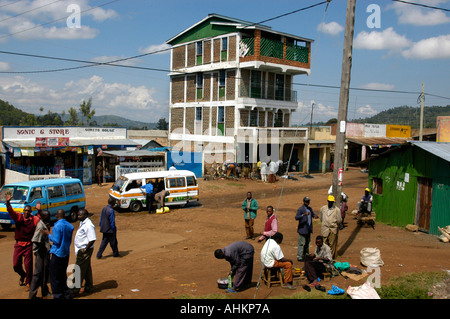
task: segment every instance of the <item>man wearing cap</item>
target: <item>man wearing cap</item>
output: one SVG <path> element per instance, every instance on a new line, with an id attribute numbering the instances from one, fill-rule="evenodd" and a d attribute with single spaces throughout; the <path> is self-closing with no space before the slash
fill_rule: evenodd
<path id="1" fill-rule="evenodd" d="M 309 206 L 310 202 L 310 197 L 303 197 L 303 204 L 298 210 L 296 214 L 295 218 L 298 222 L 298 226 L 297 231 L 299 235 L 298 239 L 297 258 L 298 261 L 304 261 L 305 255 L 309 254 L 310 236 L 313 231 L 312 218 L 317 218 L 311 207 Z"/>
<path id="2" fill-rule="evenodd" d="M 322 223 L 321 233 L 325 240 L 325 243 L 331 248 L 333 260 L 336 258 L 338 237 L 339 226 L 342 221 L 341 213 L 339 208 L 335 206 L 335 199 L 333 195 L 329 195 L 327 199 L 328 200 L 328 204 L 321 207 L 319 214 L 319 217 Z"/>
<path id="3" fill-rule="evenodd" d="M 365 189 L 365 194 L 363 195 L 361 200 L 358 204 L 358 211 L 362 210 L 361 209 L 361 203 L 367 203 L 367 209 L 370 213 L 371 211 L 371 207 L 373 198 L 371 194 L 370 193 L 370 189 L 368 188 Z"/>

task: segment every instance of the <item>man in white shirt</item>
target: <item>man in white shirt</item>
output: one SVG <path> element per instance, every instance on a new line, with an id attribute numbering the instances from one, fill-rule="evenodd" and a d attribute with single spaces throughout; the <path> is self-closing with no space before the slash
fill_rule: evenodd
<path id="1" fill-rule="evenodd" d="M 94 243 L 96 239 L 95 227 L 91 220 L 88 217 L 88 211 L 84 209 L 80 209 L 78 212 L 78 219 L 80 220 L 80 224 L 75 236 L 74 241 L 76 259 L 76 263 L 80 268 L 80 279 L 79 283 L 82 284 L 85 280 L 84 290 L 83 288 L 79 290 L 80 293 L 84 292 L 88 292 L 92 291 L 93 287 L 93 281 L 91 263 L 91 257 L 94 249 Z"/>
<path id="2" fill-rule="evenodd" d="M 293 264 L 292 260 L 286 259 L 281 249 L 280 245 L 283 239 L 283 235 L 278 232 L 267 240 L 263 247 L 261 251 L 261 260 L 264 266 L 268 268 L 284 268 L 285 272 L 285 276 L 284 280 L 285 282 L 282 287 L 288 289 L 296 289 L 296 287 L 292 285 L 293 279 L 293 271 L 292 273 Z"/>

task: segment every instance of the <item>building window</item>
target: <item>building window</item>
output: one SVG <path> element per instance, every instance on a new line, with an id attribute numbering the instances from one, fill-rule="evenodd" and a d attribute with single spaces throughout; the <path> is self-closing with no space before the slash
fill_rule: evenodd
<path id="1" fill-rule="evenodd" d="M 202 57 L 203 45 L 202 41 L 200 41 L 196 43 L 196 64 L 198 65 L 202 64 Z"/>
<path id="2" fill-rule="evenodd" d="M 228 38 L 227 37 L 223 37 L 221 41 L 221 61 L 227 61 L 228 42 Z"/>
<path id="3" fill-rule="evenodd" d="M 219 98 L 223 98 L 225 95 L 225 88 L 226 78 L 226 74 L 225 70 L 220 70 L 219 75 Z"/>
<path id="4" fill-rule="evenodd" d="M 261 98 L 261 88 L 262 90 L 261 81 L 261 71 L 258 71 L 252 70 L 251 73 L 250 93 L 250 97 L 253 98 Z"/>
<path id="5" fill-rule="evenodd" d="M 275 114 L 275 118 L 274 127 L 282 127 L 283 125 L 283 114 L 282 110 L 277 110 L 279 111 Z"/>
<path id="6" fill-rule="evenodd" d="M 202 119 L 202 107 L 196 107 L 196 121 L 201 121 Z"/>
<path id="7" fill-rule="evenodd" d="M 383 180 L 380 178 L 374 178 L 372 179 L 373 185 L 373 194 L 380 194 L 380 196 L 383 192 Z"/>
<path id="8" fill-rule="evenodd" d="M 219 106 L 218 109 L 217 130 L 217 135 L 220 136 L 224 136 L 224 116 L 225 116 L 224 112 L 224 108 L 223 106 Z"/>
<path id="9" fill-rule="evenodd" d="M 197 73 L 196 81 L 197 95 L 197 99 L 202 99 L 203 95 L 203 73 Z"/>
<path id="10" fill-rule="evenodd" d="M 284 100 L 284 75 L 282 74 L 276 74 L 275 89 L 275 99 L 278 100 Z"/>
<path id="11" fill-rule="evenodd" d="M 250 125 L 251 127 L 255 127 L 258 126 L 258 110 L 251 110 L 250 113 Z"/>

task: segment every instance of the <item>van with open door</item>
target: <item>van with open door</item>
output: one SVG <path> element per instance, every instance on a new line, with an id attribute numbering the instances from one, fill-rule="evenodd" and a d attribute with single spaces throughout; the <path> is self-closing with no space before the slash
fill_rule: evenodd
<path id="1" fill-rule="evenodd" d="M 110 189 L 109 196 L 116 200 L 116 207 L 126 210 L 137 212 L 147 207 L 146 194 L 140 187 L 150 182 L 154 185 L 154 195 L 159 191 L 165 190 L 169 192 L 165 199 L 165 206 L 182 206 L 187 204 L 191 201 L 199 201 L 199 189 L 196 177 L 193 172 L 186 170 L 170 170 L 168 171 L 142 172 L 125 174 L 119 177 Z"/>

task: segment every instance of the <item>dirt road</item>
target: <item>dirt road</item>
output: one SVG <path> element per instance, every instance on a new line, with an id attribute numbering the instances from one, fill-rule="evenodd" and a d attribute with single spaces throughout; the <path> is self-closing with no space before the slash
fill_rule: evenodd
<path id="1" fill-rule="evenodd" d="M 104 258 L 99 260 L 93 257 L 92 262 L 94 281 L 94 293 L 78 298 L 95 299 L 113 298 L 134 299 L 176 298 L 184 295 L 193 296 L 203 296 L 213 294 L 226 294 L 224 290 L 217 289 L 216 279 L 227 276 L 229 265 L 226 261 L 216 259 L 213 254 L 215 249 L 224 247 L 232 242 L 245 239 L 243 213 L 240 207 L 248 191 L 252 191 L 260 207 L 255 223 L 255 231 L 259 234 L 263 229 L 266 205 L 271 205 L 278 209 L 279 230 L 284 234 L 283 251 L 287 258 L 296 260 L 297 240 L 295 214 L 304 196 L 310 196 L 312 209 L 317 212 L 326 203 L 327 193 L 333 174 L 313 174 L 311 179 L 296 175 L 297 180 L 279 180 L 274 184 L 265 184 L 260 181 L 244 180 L 233 181 L 229 180 L 200 181 L 200 201 L 184 208 L 175 208 L 164 214 L 133 213 L 125 212 L 116 214 L 119 248 L 121 257 L 114 258 L 109 247 L 105 251 Z M 365 247 L 378 247 L 385 265 L 381 269 L 381 284 L 393 276 L 404 273 L 450 269 L 450 244 L 440 242 L 436 236 L 420 233 L 412 233 L 403 229 L 376 223 L 375 229 L 358 227 L 352 216 L 346 215 L 347 226 L 340 232 L 337 259 L 365 269 L 360 263 L 360 250 Z M 27 298 L 28 294 L 18 284 L 18 277 L 12 268 L 14 231 L 0 230 L 0 298 Z M 256 286 L 261 272 L 260 251 L 263 245 L 255 240 L 248 240 L 255 248 L 253 287 L 234 295 L 238 298 L 264 298 L 291 294 L 297 291 L 284 290 L 277 285 L 269 289 L 262 282 L 257 290 Z M 360 199 L 367 184 L 367 175 L 356 169 L 351 169 L 344 174 L 344 190 L 349 197 L 349 213 L 356 208 L 356 202 Z M 86 189 L 88 209 L 94 224 L 98 225 L 101 210 L 106 204 L 110 183 L 102 187 L 94 186 Z M 325 283 L 330 289 L 332 283 L 346 290 L 349 285 L 355 286 L 363 283 L 365 279 L 360 282 L 338 276 Z M 320 221 L 315 221 L 313 239 L 320 231 Z M 97 241 L 94 246 L 97 251 L 101 237 L 97 227 Z M 303 267 L 302 263 L 295 261 L 295 267 Z M 298 286 L 297 292 L 308 293 Z M 72 247 L 71 264 L 75 260 Z M 78 229 L 78 221 L 73 225 Z"/>

